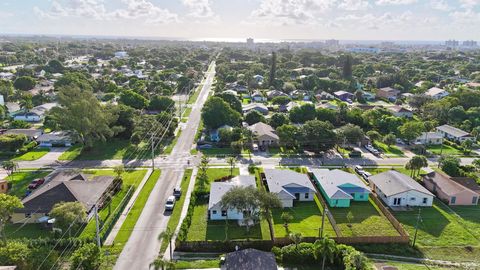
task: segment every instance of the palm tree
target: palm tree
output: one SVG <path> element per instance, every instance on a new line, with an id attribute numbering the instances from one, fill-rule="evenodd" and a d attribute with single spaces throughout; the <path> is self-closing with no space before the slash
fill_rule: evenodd
<path id="1" fill-rule="evenodd" d="M 296 249 L 298 249 L 298 244 L 302 241 L 303 237 L 301 233 L 290 233 L 289 236 L 290 240 L 295 244 Z"/>
<path id="2" fill-rule="evenodd" d="M 174 233 L 171 229 L 167 227 L 166 230 L 161 233 L 160 234 L 158 238 L 158 239 L 164 241 L 168 241 L 169 243 L 170 262 L 173 258 L 172 241 L 174 234 Z"/>
<path id="3" fill-rule="evenodd" d="M 150 264 L 150 267 L 152 267 L 156 270 L 162 269 L 162 270 L 166 269 L 168 270 L 172 270 L 176 269 L 175 265 L 174 263 L 170 261 L 164 260 L 160 257 L 158 257 L 155 261 Z"/>
<path id="4" fill-rule="evenodd" d="M 314 243 L 314 258 L 318 260 L 321 256 L 322 258 L 322 270 L 326 269 L 325 268 L 325 263 L 327 259 L 328 259 L 331 264 L 334 260 L 334 256 L 336 252 L 336 244 L 334 240 L 330 239 L 326 236 L 324 239 L 318 240 Z"/>
<path id="5" fill-rule="evenodd" d="M 20 108 L 24 109 L 26 114 L 27 113 L 33 108 L 32 96 L 29 94 L 25 95 L 23 95 L 21 100 L 20 103 Z"/>
<path id="6" fill-rule="evenodd" d="M 420 172 L 420 169 L 428 166 L 428 162 L 426 158 L 424 156 L 418 155 L 413 157 L 412 157 L 405 166 L 405 168 L 411 170 L 411 176 L 414 177 L 415 175 L 415 171 L 417 171 L 417 176 Z"/>
<path id="7" fill-rule="evenodd" d="M 270 235 L 270 239 L 274 240 L 274 231 L 272 221 L 271 213 L 271 209 L 276 208 L 281 208 L 282 206 L 281 202 L 276 194 L 268 192 L 267 192 L 263 189 L 257 191 L 258 195 L 257 196 L 260 203 L 260 215 L 265 219 L 266 219 L 269 226 Z"/>
<path id="8" fill-rule="evenodd" d="M 231 156 L 233 157 L 228 157 L 227 160 L 227 162 L 230 166 L 230 177 L 234 176 L 233 175 L 233 169 L 234 171 L 236 161 L 237 161 L 235 157 Z"/>

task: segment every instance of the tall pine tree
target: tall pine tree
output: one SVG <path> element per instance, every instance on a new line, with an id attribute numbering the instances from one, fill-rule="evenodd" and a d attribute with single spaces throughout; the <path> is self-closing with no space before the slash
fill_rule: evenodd
<path id="1" fill-rule="evenodd" d="M 351 55 L 347 55 L 345 58 L 343 68 L 343 77 L 346 79 L 350 79 L 352 76 L 352 67 L 353 63 Z"/>
<path id="2" fill-rule="evenodd" d="M 269 79 L 269 85 L 270 87 L 274 87 L 275 82 L 276 66 L 276 52 L 272 52 L 271 67 Z"/>

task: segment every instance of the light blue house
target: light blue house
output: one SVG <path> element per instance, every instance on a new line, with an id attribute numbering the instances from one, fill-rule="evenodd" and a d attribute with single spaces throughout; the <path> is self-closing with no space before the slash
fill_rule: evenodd
<path id="1" fill-rule="evenodd" d="M 210 141 L 215 142 L 219 142 L 221 138 L 220 137 L 220 130 L 222 129 L 226 129 L 231 131 L 234 128 L 228 125 L 224 125 L 216 129 L 211 130 L 209 134 L 210 136 Z"/>
<path id="2" fill-rule="evenodd" d="M 338 169 L 333 170 L 323 169 L 310 169 L 311 172 L 320 191 L 330 207 L 349 207 L 351 201 L 368 201 L 370 190 L 364 183 L 364 182 L 355 175 Z"/>

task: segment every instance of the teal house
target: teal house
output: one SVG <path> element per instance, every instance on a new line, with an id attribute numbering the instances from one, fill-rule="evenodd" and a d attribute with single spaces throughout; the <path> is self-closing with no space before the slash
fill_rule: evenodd
<path id="1" fill-rule="evenodd" d="M 355 175 L 338 169 L 333 170 L 323 169 L 310 169 L 311 172 L 314 178 L 316 184 L 325 199 L 330 207 L 349 207 L 352 200 L 355 201 L 368 201 L 371 190 L 364 184 L 364 182 Z"/>

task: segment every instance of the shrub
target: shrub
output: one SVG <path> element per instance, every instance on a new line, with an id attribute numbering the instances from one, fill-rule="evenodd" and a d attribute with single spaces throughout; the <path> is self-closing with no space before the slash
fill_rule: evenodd
<path id="1" fill-rule="evenodd" d="M 313 264 L 317 262 L 313 255 L 313 243 L 300 243 L 297 248 L 294 244 L 286 246 L 281 249 L 282 253 L 282 261 L 287 264 Z"/>

